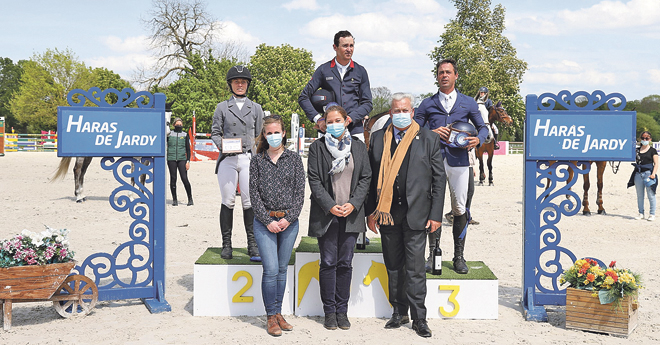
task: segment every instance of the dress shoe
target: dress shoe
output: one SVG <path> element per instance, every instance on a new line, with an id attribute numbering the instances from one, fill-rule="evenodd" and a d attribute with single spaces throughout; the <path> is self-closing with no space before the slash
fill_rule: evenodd
<path id="1" fill-rule="evenodd" d="M 278 313 L 276 314 L 275 314 L 279 327 L 284 331 L 292 331 L 293 327 L 293 326 L 288 323 L 283 317 L 281 314 L 282 313 Z"/>
<path id="2" fill-rule="evenodd" d="M 282 331 L 278 323 L 278 321 L 276 315 L 269 315 L 267 321 L 267 331 L 269 335 L 274 336 L 281 336 L 282 332 Z"/>
<path id="3" fill-rule="evenodd" d="M 343 330 L 347 330 L 350 329 L 351 325 L 348 319 L 347 314 L 348 313 L 337 313 L 336 315 L 337 323 L 338 327 Z"/>
<path id="4" fill-rule="evenodd" d="M 325 314 L 324 327 L 329 330 L 336 330 L 338 326 L 337 321 L 337 314 L 335 313 L 327 313 L 329 314 Z"/>
<path id="5" fill-rule="evenodd" d="M 194 202 L 192 198 L 191 197 L 188 201 L 187 206 L 193 206 L 194 204 Z"/>
<path id="6" fill-rule="evenodd" d="M 173 200 L 172 202 L 172 206 L 178 206 L 178 201 L 177 200 Z"/>
<path id="7" fill-rule="evenodd" d="M 432 333 L 425 319 L 421 319 L 417 320 L 414 320 L 412 325 L 412 329 L 421 337 L 431 337 Z"/>
<path id="8" fill-rule="evenodd" d="M 403 324 L 407 324 L 410 320 L 408 316 L 409 315 L 402 315 L 397 313 L 393 313 L 391 319 L 386 323 L 385 328 L 387 329 L 391 329 L 398 328 Z"/>

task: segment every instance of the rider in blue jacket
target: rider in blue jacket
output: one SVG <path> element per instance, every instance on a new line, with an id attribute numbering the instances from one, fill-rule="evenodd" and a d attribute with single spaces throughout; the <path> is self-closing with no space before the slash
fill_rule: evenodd
<path id="1" fill-rule="evenodd" d="M 325 132 L 325 124 L 322 116 L 312 105 L 311 98 L 315 91 L 321 88 L 334 92 L 335 101 L 347 111 L 350 123 L 348 127 L 351 134 L 364 141 L 363 119 L 372 111 L 372 97 L 368 75 L 365 68 L 351 59 L 354 49 L 354 39 L 351 33 L 344 30 L 335 34 L 333 47 L 336 52 L 336 57 L 330 61 L 323 64 L 317 68 L 311 79 L 300 94 L 298 101 L 309 120 L 316 124 L 315 128 Z"/>
<path id="2" fill-rule="evenodd" d="M 422 126 L 428 124 L 430 129 L 439 134 L 443 143 L 441 147 L 451 194 L 453 221 L 454 255 L 453 263 L 455 272 L 462 274 L 468 273 L 468 269 L 463 255 L 467 226 L 469 219 L 469 212 L 466 208 L 467 194 L 469 182 L 469 161 L 468 150 L 484 142 L 488 135 L 488 130 L 482 118 L 477 105 L 473 98 L 462 94 L 455 89 L 455 83 L 458 77 L 456 62 L 452 59 L 446 59 L 439 62 L 436 67 L 440 91 L 434 95 L 423 100 L 415 113 L 415 120 Z M 468 137 L 469 143 L 466 148 L 455 148 L 447 146 L 450 131 L 447 126 L 457 121 L 466 122 L 471 121 L 479 133 L 476 137 Z M 440 236 L 440 230 L 429 234 L 429 239 L 431 254 L 435 245 L 435 238 Z"/>

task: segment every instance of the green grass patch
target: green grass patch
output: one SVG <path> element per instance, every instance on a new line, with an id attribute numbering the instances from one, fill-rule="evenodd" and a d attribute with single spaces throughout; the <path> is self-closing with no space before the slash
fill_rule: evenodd
<path id="1" fill-rule="evenodd" d="M 319 250 L 317 238 L 313 237 L 302 237 L 299 245 L 296 250 L 296 252 L 315 253 L 319 253 Z M 366 246 L 365 250 L 354 250 L 355 253 L 382 253 L 382 246 L 380 238 L 370 238 L 370 244 Z"/>
<path id="2" fill-rule="evenodd" d="M 467 261 L 467 265 L 469 268 L 468 274 L 458 274 L 453 269 L 453 261 L 442 261 L 442 275 L 438 276 L 427 273 L 426 276 L 427 279 L 444 279 L 467 280 L 497 280 L 497 278 L 487 265 L 482 261 Z"/>
<path id="3" fill-rule="evenodd" d="M 254 262 L 250 261 L 250 257 L 248 255 L 247 248 L 233 248 L 233 258 L 229 260 L 222 259 L 221 254 L 222 248 L 213 247 L 209 247 L 198 259 L 194 264 L 211 265 L 261 265 L 261 262 Z M 294 265 L 295 259 L 295 250 L 294 248 L 288 265 Z"/>

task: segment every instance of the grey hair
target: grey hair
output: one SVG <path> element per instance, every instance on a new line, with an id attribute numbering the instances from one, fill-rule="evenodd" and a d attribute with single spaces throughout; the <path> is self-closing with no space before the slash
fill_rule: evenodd
<path id="1" fill-rule="evenodd" d="M 400 101 L 404 99 L 405 98 L 409 99 L 411 106 L 415 103 L 415 98 L 411 93 L 397 92 L 392 95 L 390 102 L 390 108 L 391 108 L 394 101 Z"/>

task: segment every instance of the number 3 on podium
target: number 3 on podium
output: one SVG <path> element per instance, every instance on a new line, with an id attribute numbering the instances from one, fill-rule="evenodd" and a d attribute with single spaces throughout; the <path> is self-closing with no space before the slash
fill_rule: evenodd
<path id="1" fill-rule="evenodd" d="M 453 317 L 457 315 L 460 309 L 460 305 L 456 299 L 456 297 L 460 290 L 460 285 L 439 285 L 439 291 L 452 291 L 447 301 L 454 306 L 453 310 L 450 312 L 445 311 L 444 307 L 442 306 L 439 307 L 439 312 L 445 317 Z"/>
<path id="2" fill-rule="evenodd" d="M 251 287 L 253 283 L 253 279 L 249 272 L 243 270 L 241 271 L 237 271 L 234 275 L 232 279 L 233 281 L 237 281 L 241 277 L 245 277 L 247 280 L 246 285 L 235 294 L 232 298 L 232 303 L 252 303 L 254 298 L 255 297 L 249 296 L 242 296 Z"/>

